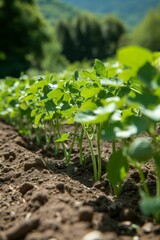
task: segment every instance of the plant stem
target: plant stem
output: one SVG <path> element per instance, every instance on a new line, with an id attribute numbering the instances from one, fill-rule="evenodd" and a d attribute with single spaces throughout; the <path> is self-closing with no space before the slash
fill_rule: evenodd
<path id="1" fill-rule="evenodd" d="M 99 123 L 96 127 L 97 129 L 97 139 L 96 137 L 97 142 L 98 154 L 98 177 L 97 175 L 98 181 L 101 179 L 102 169 L 101 152 L 100 143 L 101 129 L 101 127 Z"/>
<path id="2" fill-rule="evenodd" d="M 159 197 L 160 197 L 160 174 L 157 174 L 156 187 L 156 196 Z"/>
<path id="3" fill-rule="evenodd" d="M 78 140 L 79 144 L 80 160 L 80 164 L 82 165 L 84 161 L 83 160 L 82 146 L 84 133 L 83 125 L 82 128 L 81 134 Z"/>
<path id="4" fill-rule="evenodd" d="M 94 180 L 95 182 L 98 181 L 97 171 L 97 167 L 95 155 L 93 147 L 92 141 L 87 131 L 86 130 L 86 135 L 88 139 L 91 152 L 92 162 L 93 166 Z"/>
<path id="5" fill-rule="evenodd" d="M 71 145 L 70 150 L 68 154 L 68 162 L 70 162 L 71 155 L 75 141 L 77 132 L 79 126 L 77 122 L 76 124 L 75 131 L 74 130 L 74 135 Z"/>
<path id="6" fill-rule="evenodd" d="M 45 139 L 47 147 L 48 149 L 51 143 L 51 134 L 48 134 L 47 131 L 47 127 L 45 127 Z M 51 128 L 51 123 L 50 125 L 50 130 Z"/>
<path id="7" fill-rule="evenodd" d="M 68 153 L 65 146 L 64 142 L 62 142 L 62 146 L 65 158 L 67 164 L 68 164 L 70 159 L 68 161 Z M 56 126 L 59 138 L 61 137 L 60 125 L 59 124 L 58 118 L 56 118 Z"/>
<path id="8" fill-rule="evenodd" d="M 58 155 L 59 151 L 59 143 L 58 143 L 54 141 L 54 155 Z M 51 123 L 52 123 L 51 126 L 52 131 L 53 129 L 54 138 L 56 138 L 56 130 L 55 132 L 56 128 L 56 124 L 54 123 L 54 119 Z"/>
<path id="9" fill-rule="evenodd" d="M 148 196 L 150 196 L 149 190 L 145 180 L 146 180 L 143 172 L 141 168 L 141 166 L 138 166 L 136 165 L 137 170 L 139 171 L 139 175 L 142 183 L 143 184 L 143 188 L 145 192 L 147 195 Z"/>

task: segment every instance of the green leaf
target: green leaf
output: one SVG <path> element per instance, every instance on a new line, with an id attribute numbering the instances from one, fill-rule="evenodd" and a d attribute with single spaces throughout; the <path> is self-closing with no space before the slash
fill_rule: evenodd
<path id="1" fill-rule="evenodd" d="M 148 125 L 148 121 L 145 120 L 147 119 L 143 116 L 139 116 L 131 115 L 133 116 L 128 116 L 125 120 L 124 124 L 127 125 L 134 125 L 137 129 L 137 134 L 140 134 L 142 132 L 146 131 L 146 130 L 148 126 L 147 123 Z"/>
<path id="2" fill-rule="evenodd" d="M 149 108 L 150 106 L 154 106 L 159 100 L 159 98 L 151 93 L 151 92 L 144 91 L 142 94 L 136 94 L 136 96 L 132 98 L 133 97 L 129 97 L 128 100 L 130 102 L 134 102 L 139 104 L 140 105 L 144 106 L 145 108 Z"/>
<path id="3" fill-rule="evenodd" d="M 148 161 L 152 157 L 152 153 L 151 140 L 145 137 L 140 137 L 142 138 L 136 138 L 131 144 L 128 149 L 128 153 L 131 158 L 133 161 L 144 162 Z"/>
<path id="4" fill-rule="evenodd" d="M 53 90 L 47 94 L 48 98 L 55 100 L 56 100 L 57 103 L 63 96 L 64 94 L 65 93 L 61 90 L 63 89 L 58 88 L 54 90 Z"/>
<path id="5" fill-rule="evenodd" d="M 89 88 L 83 88 L 81 91 L 81 96 L 85 98 L 86 99 L 92 98 L 99 93 L 100 89 L 99 88 L 91 87 Z"/>
<path id="6" fill-rule="evenodd" d="M 130 126 L 126 126 L 123 128 L 116 127 L 114 128 L 115 136 L 118 138 L 125 139 L 130 137 L 136 134 L 137 134 L 137 127 L 134 125 L 128 125 Z"/>
<path id="7" fill-rule="evenodd" d="M 122 122 L 123 122 L 129 117 L 134 115 L 133 110 L 131 107 L 127 109 L 124 109 L 122 112 Z"/>
<path id="8" fill-rule="evenodd" d="M 117 96 L 121 97 L 120 98 L 129 94 L 131 90 L 130 89 L 128 86 L 123 86 L 118 90 L 117 95 Z"/>
<path id="9" fill-rule="evenodd" d="M 75 93 L 79 93 L 79 89 L 77 85 L 73 83 L 71 84 L 70 84 L 68 88 L 69 88 L 70 93 L 77 94 Z"/>
<path id="10" fill-rule="evenodd" d="M 149 197 L 145 194 L 141 192 L 141 199 L 139 204 L 140 206 L 140 208 L 143 214 L 145 215 L 154 217 L 157 222 L 160 222 L 160 197 L 154 196 L 156 197 Z"/>
<path id="11" fill-rule="evenodd" d="M 142 109 L 142 111 L 143 115 L 147 116 L 147 117 L 156 122 L 159 122 L 160 120 L 160 105 L 157 105 L 154 109 L 150 110 L 148 109 L 144 109 L 146 108 Z"/>
<path id="12" fill-rule="evenodd" d="M 61 110 L 62 111 L 67 110 L 71 108 L 72 107 L 68 102 L 64 101 L 61 102 L 61 108 L 60 106 Z"/>
<path id="13" fill-rule="evenodd" d="M 44 114 L 45 113 L 39 113 L 39 114 L 35 116 L 34 122 L 36 126 L 38 126 L 41 119 Z"/>
<path id="14" fill-rule="evenodd" d="M 93 80 L 96 81 L 98 80 L 98 76 L 97 78 L 96 73 L 95 71 L 91 72 L 87 71 L 88 70 L 83 70 L 82 73 L 82 77 L 88 78 Z"/>
<path id="15" fill-rule="evenodd" d="M 157 73 L 156 67 L 155 69 L 148 61 L 146 64 L 139 69 L 137 75 L 138 73 L 138 76 L 143 83 L 151 90 L 150 88 L 152 87 L 153 83 L 156 80 L 154 79 Z"/>
<path id="16" fill-rule="evenodd" d="M 80 112 L 87 111 L 88 110 L 92 110 L 96 109 L 97 105 L 91 100 L 93 99 L 88 99 L 90 100 L 83 101 L 81 107 L 77 110 Z"/>
<path id="17" fill-rule="evenodd" d="M 20 104 L 20 108 L 24 110 L 27 110 L 28 109 L 28 105 L 24 102 Z"/>
<path id="18" fill-rule="evenodd" d="M 41 81 L 39 81 L 34 84 L 28 89 L 27 88 L 27 93 L 35 93 L 33 94 L 37 93 L 38 88 L 39 89 L 43 89 L 43 88 L 45 85 L 45 81 L 43 80 Z"/>
<path id="19" fill-rule="evenodd" d="M 118 88 L 123 85 L 121 84 L 124 83 L 120 80 L 110 79 L 104 78 L 106 79 L 102 79 L 100 80 L 101 84 L 105 86 L 105 85 L 108 86 L 106 85 Z"/>
<path id="20" fill-rule="evenodd" d="M 32 109 L 31 113 L 31 117 L 34 117 L 37 113 L 39 110 L 39 108 L 36 108 Z"/>
<path id="21" fill-rule="evenodd" d="M 131 69 L 125 69 L 120 73 L 118 75 L 119 79 L 122 79 L 124 83 L 125 82 L 126 82 L 130 80 L 134 75 L 134 71 Z"/>
<path id="22" fill-rule="evenodd" d="M 108 120 L 113 112 L 115 111 L 116 107 L 115 103 L 112 103 L 104 107 L 100 107 L 92 111 L 79 112 L 75 117 L 75 121 L 78 122 L 83 123 L 81 122 L 88 124 L 96 124 L 104 122 Z"/>
<path id="23" fill-rule="evenodd" d="M 111 141 L 116 140 L 116 136 L 115 133 L 114 128 L 118 126 L 122 126 L 120 124 L 120 122 L 116 122 L 107 124 L 104 123 L 101 133 L 101 138 L 106 141 Z"/>
<path id="24" fill-rule="evenodd" d="M 48 93 L 57 88 L 57 84 L 52 85 L 54 84 L 48 84 L 44 86 L 43 91 L 45 95 L 46 97 Z"/>
<path id="25" fill-rule="evenodd" d="M 75 80 L 78 80 L 79 76 L 79 74 L 78 70 L 75 70 L 74 75 Z"/>
<path id="26" fill-rule="evenodd" d="M 104 63 L 99 60 L 97 58 L 95 61 L 94 67 L 98 76 L 103 77 L 107 77 L 107 74 L 105 65 L 103 64 Z"/>
<path id="27" fill-rule="evenodd" d="M 128 160 L 124 154 L 122 150 L 120 150 L 116 152 L 111 154 L 110 158 L 109 156 L 109 161 L 107 165 L 107 176 L 110 182 L 113 187 L 116 194 L 119 194 L 121 190 L 121 185 L 125 178 L 126 178 L 128 171 L 129 167 L 128 164 Z"/>
<path id="28" fill-rule="evenodd" d="M 70 133 L 65 133 L 63 134 L 62 134 L 60 138 L 56 139 L 55 142 L 63 142 L 67 140 L 68 140 Z"/>
<path id="29" fill-rule="evenodd" d="M 45 107 L 47 112 L 52 112 L 56 111 L 56 107 L 57 107 L 52 100 L 47 100 L 49 101 L 45 102 Z"/>
<path id="30" fill-rule="evenodd" d="M 119 62 L 125 65 L 126 66 L 132 67 L 135 71 L 136 70 L 141 67 L 147 62 L 152 62 L 153 58 L 153 57 L 152 53 L 148 50 L 144 48 L 137 46 L 127 46 L 129 47 L 120 48 L 122 49 L 118 50 L 117 55 Z"/>

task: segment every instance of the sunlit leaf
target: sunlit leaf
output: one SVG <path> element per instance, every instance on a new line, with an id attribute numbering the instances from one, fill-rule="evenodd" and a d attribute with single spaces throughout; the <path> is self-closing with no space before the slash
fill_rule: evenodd
<path id="1" fill-rule="evenodd" d="M 133 161 L 144 162 L 149 161 L 147 160 L 151 159 L 152 155 L 152 151 L 151 140 L 145 137 L 143 137 L 139 138 L 141 137 L 137 138 L 133 141 L 129 147 L 128 152 L 128 153 Z"/>
<path id="2" fill-rule="evenodd" d="M 81 91 L 81 96 L 85 98 L 86 99 L 88 99 L 94 96 L 99 93 L 100 89 L 98 88 L 91 87 L 89 88 L 83 88 Z"/>
<path id="3" fill-rule="evenodd" d="M 124 154 L 122 150 L 120 150 L 116 152 L 111 154 L 110 158 L 109 156 L 109 161 L 107 165 L 107 176 L 112 186 L 114 187 L 115 191 L 118 191 L 118 189 L 117 189 L 121 184 L 126 177 L 128 172 L 129 167 L 128 165 L 128 161 Z"/>
<path id="4" fill-rule="evenodd" d="M 153 56 L 151 52 L 147 49 L 137 46 L 127 46 L 129 47 L 124 47 L 118 50 L 117 55 L 119 62 L 127 66 L 131 67 L 136 70 L 141 67 L 147 62 L 152 62 L 153 58 Z"/>
<path id="5" fill-rule="evenodd" d="M 104 107 L 100 107 L 92 111 L 80 112 L 75 116 L 75 121 L 77 122 L 81 122 L 91 124 L 101 123 L 107 121 L 112 113 L 115 111 L 116 107 L 115 103 L 112 103 Z"/>
<path id="6" fill-rule="evenodd" d="M 146 108 L 142 109 L 142 113 L 149 118 L 154 121 L 158 121 L 156 122 L 160 121 L 160 105 L 157 105 L 154 109 L 150 110 L 151 109 L 144 109 Z"/>
<path id="7" fill-rule="evenodd" d="M 62 134 L 60 138 L 56 139 L 55 142 L 63 142 L 67 140 L 68 140 L 70 133 L 65 133 L 63 134 Z"/>
<path id="8" fill-rule="evenodd" d="M 98 75 L 101 77 L 107 77 L 107 73 L 106 68 L 104 64 L 104 63 L 97 59 L 96 58 L 94 66 L 97 74 Z"/>

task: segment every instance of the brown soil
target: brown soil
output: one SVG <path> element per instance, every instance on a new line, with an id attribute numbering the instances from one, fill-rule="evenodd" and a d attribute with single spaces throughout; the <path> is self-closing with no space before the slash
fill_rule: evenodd
<path id="1" fill-rule="evenodd" d="M 79 157 L 78 153 L 78 149 L 75 148 L 72 156 L 73 163 L 66 167 L 62 155 L 54 157 L 51 151 L 45 151 L 45 147 L 42 149 L 30 144 L 15 131 L 13 127 L 0 122 L 0 240 L 87 240 L 112 240 L 116 239 L 127 240 L 152 239 L 156 240 L 160 239 L 160 226 L 154 223 L 152 219 L 144 216 L 140 213 L 138 206 L 139 197 L 137 188 L 139 185 L 139 178 L 137 172 L 131 169 L 128 177 L 124 184 L 121 197 L 116 198 L 113 194 L 110 188 L 107 180 L 103 177 L 101 182 L 94 184 L 92 178 L 92 166 L 89 160 L 85 167 L 81 167 L 78 161 Z M 149 188 L 154 191 L 155 187 L 155 179 L 148 167 L 146 166 L 144 171 L 148 179 Z M 102 155 L 105 161 L 111 151 L 111 145 L 105 143 Z M 85 154 L 90 155 L 87 143 L 83 145 Z M 92 231 L 94 235 L 87 238 L 83 237 Z M 105 169 L 105 163 L 103 168 Z"/>

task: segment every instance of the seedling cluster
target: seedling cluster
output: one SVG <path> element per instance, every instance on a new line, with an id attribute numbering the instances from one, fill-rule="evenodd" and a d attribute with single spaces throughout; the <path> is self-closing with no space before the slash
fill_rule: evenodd
<path id="1" fill-rule="evenodd" d="M 86 70 L 77 70 L 73 73 L 69 71 L 57 74 L 47 74 L 43 77 L 30 78 L 26 76 L 16 79 L 9 77 L 0 81 L 0 117 L 15 125 L 21 133 L 28 135 L 29 137 L 36 136 L 37 143 L 41 142 L 44 136 L 49 147 L 54 136 L 54 150 L 56 155 L 59 151 L 59 146 L 62 146 L 66 164 L 70 164 L 72 151 L 75 143 L 79 145 L 79 155 L 80 163 L 83 165 L 86 160 L 83 155 L 82 147 L 84 137 L 88 139 L 92 159 L 94 180 L 98 182 L 101 178 L 102 161 L 101 158 L 101 139 L 112 142 L 112 153 L 107 161 L 107 176 L 116 195 L 120 194 L 124 180 L 128 173 L 130 163 L 138 170 L 142 185 L 140 207 L 145 214 L 152 215 L 160 222 L 160 136 L 156 134 L 158 125 L 160 121 L 160 53 L 151 53 L 149 50 L 136 46 L 121 48 L 117 53 L 117 58 L 104 63 L 96 59 L 94 67 Z M 142 166 L 151 159 L 155 162 L 155 173 L 157 181 L 157 187 L 156 196 L 151 197 L 142 169 Z M 65 132 L 63 126 L 67 124 L 72 124 L 74 128 L 73 132 Z M 96 142 L 98 157 L 95 156 L 93 145 L 93 141 Z M 69 151 L 66 147 L 66 140 L 70 143 Z M 117 149 L 117 142 L 120 147 Z"/>

